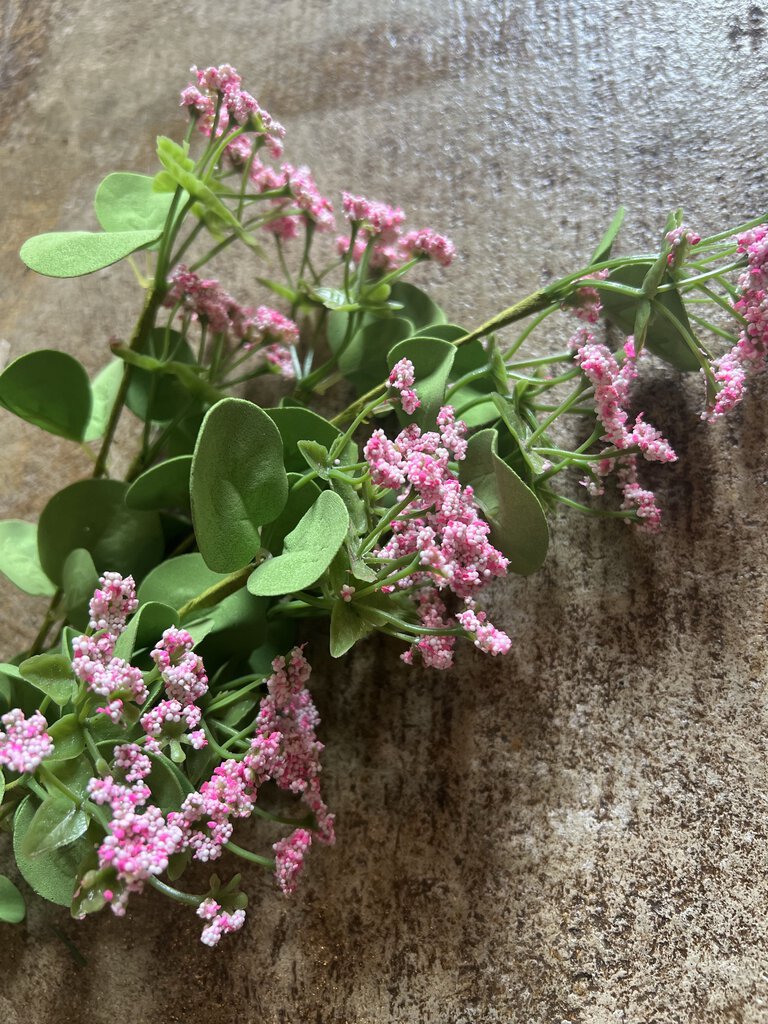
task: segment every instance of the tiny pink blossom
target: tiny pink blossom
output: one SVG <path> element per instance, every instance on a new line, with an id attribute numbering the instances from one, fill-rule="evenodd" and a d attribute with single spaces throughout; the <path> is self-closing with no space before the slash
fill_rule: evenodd
<path id="1" fill-rule="evenodd" d="M 135 612 L 138 607 L 138 601 L 136 597 L 135 583 L 132 576 L 122 577 L 118 572 L 107 572 L 99 579 L 100 589 L 96 589 L 89 603 L 89 611 L 90 615 L 89 628 L 96 631 L 105 631 L 115 637 L 122 633 L 125 627 L 127 617 Z"/>
<path id="2" fill-rule="evenodd" d="M 201 935 L 201 942 L 210 947 L 217 945 L 223 935 L 235 932 L 242 928 L 246 917 L 245 911 L 241 909 L 229 913 L 221 910 L 220 906 L 213 899 L 206 899 L 197 910 L 198 916 L 208 922 Z"/>
<path id="3" fill-rule="evenodd" d="M 27 718 L 22 710 L 17 708 L 10 711 L 0 718 L 4 731 L 0 729 L 0 765 L 5 766 L 18 773 L 34 772 L 43 759 L 51 755 L 54 750 L 54 744 L 47 732 L 48 725 L 44 716 L 38 711 Z"/>
<path id="4" fill-rule="evenodd" d="M 351 602 L 356 588 L 353 586 L 346 584 L 341 586 L 340 595 L 343 601 L 347 602 Z"/>
<path id="5" fill-rule="evenodd" d="M 295 892 L 300 874 L 302 870 L 306 853 L 312 842 L 312 834 L 305 829 L 300 828 L 273 845 L 276 857 L 276 864 L 275 875 L 279 886 L 285 895 L 290 895 Z"/>
<path id="6" fill-rule="evenodd" d="M 436 262 L 445 268 L 451 264 L 456 255 L 456 247 L 449 239 L 429 228 L 425 228 L 407 233 L 400 241 L 400 247 L 410 257 L 421 255 Z"/>
<path id="7" fill-rule="evenodd" d="M 413 386 L 415 379 L 415 372 L 413 364 L 409 359 L 403 357 L 393 368 L 389 376 L 389 385 L 399 391 L 403 409 L 408 415 L 412 415 L 421 404 Z"/>

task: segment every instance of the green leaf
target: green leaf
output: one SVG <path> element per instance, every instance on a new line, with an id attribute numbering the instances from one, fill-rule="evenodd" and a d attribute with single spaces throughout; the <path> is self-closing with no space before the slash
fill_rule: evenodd
<path id="1" fill-rule="evenodd" d="M 139 651 L 155 645 L 160 639 L 164 631 L 179 622 L 178 612 L 167 604 L 149 600 L 142 604 L 131 619 L 127 627 L 119 637 L 115 646 L 115 655 L 129 661 Z"/>
<path id="2" fill-rule="evenodd" d="M 85 855 L 91 851 L 91 845 L 85 837 L 80 838 L 70 845 L 42 853 L 34 857 L 27 856 L 22 849 L 29 828 L 35 815 L 35 805 L 30 796 L 20 804 L 14 819 L 14 851 L 18 868 L 23 877 L 36 893 L 46 900 L 66 907 L 70 905 L 75 887 L 79 865 Z"/>
<path id="3" fill-rule="evenodd" d="M 309 440 L 300 440 L 298 443 L 298 448 L 310 469 L 316 472 L 321 479 L 328 480 L 331 468 L 329 458 L 329 451 L 327 447 L 315 441 Z"/>
<path id="4" fill-rule="evenodd" d="M 414 337 L 426 336 L 451 342 L 455 342 L 469 333 L 465 328 L 454 324 L 446 323 L 433 323 L 416 331 Z M 465 347 L 461 345 L 461 350 Z"/>
<path id="5" fill-rule="evenodd" d="M 247 586 L 250 593 L 259 596 L 275 596 L 295 592 L 313 584 L 327 570 L 346 537 L 349 524 L 349 515 L 342 499 L 334 491 L 322 491 L 312 506 L 299 522 L 293 531 L 286 536 L 283 553 L 263 563 L 255 569 L 249 578 Z"/>
<path id="6" fill-rule="evenodd" d="M 48 653 L 34 656 L 25 660 L 19 667 L 20 674 L 23 678 L 49 697 L 62 708 L 73 699 L 77 691 L 77 683 L 73 676 L 71 662 L 67 657 L 61 654 Z"/>
<path id="7" fill-rule="evenodd" d="M 184 148 L 169 138 L 160 136 L 157 140 L 157 154 L 160 161 L 172 179 L 191 196 L 200 201 L 203 206 L 217 217 L 228 227 L 232 228 L 239 237 L 250 240 L 236 218 L 205 182 L 194 173 L 194 161 L 189 158 Z"/>
<path id="8" fill-rule="evenodd" d="M 401 304 L 403 308 L 397 315 L 410 321 L 416 331 L 433 324 L 445 324 L 447 319 L 441 308 L 422 290 L 410 283 L 400 280 L 393 285 L 390 296 L 391 300 Z"/>
<path id="9" fill-rule="evenodd" d="M 330 652 L 333 658 L 340 658 L 345 654 L 360 640 L 370 633 L 372 627 L 360 617 L 353 603 L 338 600 L 334 602 L 331 616 L 330 631 Z"/>
<path id="10" fill-rule="evenodd" d="M 98 440 L 103 436 L 116 398 L 121 384 L 124 367 L 121 360 L 113 359 L 98 374 L 91 383 L 91 392 L 92 400 L 90 417 L 84 431 L 83 440 L 87 442 Z"/>
<path id="11" fill-rule="evenodd" d="M 282 438 L 285 469 L 289 472 L 302 473 L 306 472 L 306 462 L 298 446 L 300 440 L 308 440 L 316 444 L 320 444 L 330 449 L 333 443 L 340 435 L 340 431 L 325 418 L 308 409 L 294 406 L 266 409 L 265 411 L 276 425 Z"/>
<path id="12" fill-rule="evenodd" d="M 529 449 L 527 441 L 532 432 L 532 428 L 528 425 L 518 413 L 512 400 L 498 394 L 494 394 L 493 402 L 496 409 L 514 442 L 521 458 L 534 478 L 544 472 L 545 466 L 544 459 L 535 452 Z"/>
<path id="13" fill-rule="evenodd" d="M 127 407 L 142 420 L 150 419 L 156 422 L 168 422 L 180 415 L 187 409 L 199 405 L 199 398 L 193 396 L 177 375 L 159 372 L 158 364 L 171 360 L 176 366 L 180 364 L 194 366 L 195 357 L 187 341 L 179 332 L 169 328 L 154 328 L 140 343 L 135 350 L 139 355 L 145 355 L 156 361 L 149 364 L 149 368 L 141 368 L 133 364 L 126 400 Z"/>
<path id="14" fill-rule="evenodd" d="M 492 429 L 485 429 L 470 437 L 466 458 L 460 464 L 460 480 L 463 485 L 472 485 L 475 498 L 491 527 L 490 541 L 509 559 L 509 571 L 525 575 L 534 572 L 543 564 L 548 546 L 548 529 L 545 514 L 536 496 L 519 477 L 497 454 L 497 432 Z"/>
<path id="15" fill-rule="evenodd" d="M 78 231 L 46 233 L 32 237 L 23 244 L 20 253 L 21 260 L 31 269 L 43 275 L 60 278 L 67 278 L 89 274 L 115 263 L 136 251 L 150 245 L 160 237 L 161 231 L 154 229 L 103 233 Z"/>
<path id="16" fill-rule="evenodd" d="M 688 346 L 681 332 L 653 307 L 647 321 L 646 348 L 678 369 L 686 372 L 697 371 L 700 367 L 699 361 Z M 646 300 L 645 296 L 637 298 L 603 290 L 601 297 L 606 316 L 626 334 L 631 334 L 634 329 L 639 309 Z M 654 264 L 650 260 L 648 263 L 636 264 L 621 267 L 611 272 L 610 280 L 636 288 L 641 288 L 648 272 Z M 671 312 L 686 330 L 691 331 L 690 322 L 683 302 L 677 290 L 656 294 L 651 307 L 661 304 Z M 670 275 L 666 274 L 661 279 L 662 284 L 674 283 Z"/>
<path id="17" fill-rule="evenodd" d="M 0 922 L 12 924 L 20 923 L 26 915 L 25 901 L 21 893 L 13 883 L 5 875 L 0 875 Z"/>
<path id="18" fill-rule="evenodd" d="M 90 554 L 86 549 L 78 548 L 69 553 L 64 563 L 63 570 L 64 607 L 70 622 L 77 625 L 82 629 L 86 629 L 89 619 L 89 603 L 98 584 L 98 574 Z"/>
<path id="19" fill-rule="evenodd" d="M 111 347 L 114 354 L 133 367 L 155 374 L 177 378 L 189 395 L 200 401 L 214 402 L 222 398 L 222 392 L 210 384 L 203 376 L 202 368 L 173 360 L 162 360 L 139 353 L 127 346 L 119 343 L 114 343 Z"/>
<path id="20" fill-rule="evenodd" d="M 387 355 L 394 345 L 412 335 L 412 328 L 409 321 L 401 318 L 376 319 L 356 332 L 347 347 L 339 357 L 338 366 L 341 373 L 361 392 L 367 391 L 378 384 L 388 376 Z"/>
<path id="21" fill-rule="evenodd" d="M 390 369 L 402 359 L 407 358 L 413 363 L 415 374 L 415 383 L 414 388 L 422 404 L 413 416 L 407 416 L 398 404 L 398 418 L 405 423 L 416 421 L 422 426 L 432 427 L 436 420 L 439 410 L 443 403 L 447 384 L 456 353 L 456 347 L 449 342 L 424 337 L 407 339 L 390 350 L 388 357 L 388 364 Z"/>
<path id="22" fill-rule="evenodd" d="M 24 686 L 22 678 L 16 665 L 9 663 L 0 663 L 0 699 L 9 707 L 21 705 L 21 700 L 14 700 L 14 691 L 17 685 Z"/>
<path id="23" fill-rule="evenodd" d="M 40 349 L 19 357 L 0 374 L 0 405 L 21 418 L 53 434 L 78 442 L 83 439 L 91 414 L 91 390 L 86 371 L 78 361 L 66 353 L 47 349 Z"/>
<path id="24" fill-rule="evenodd" d="M 145 780 L 152 794 L 152 802 L 161 808 L 164 814 L 171 810 L 178 810 L 183 801 L 192 788 L 178 769 L 164 754 L 147 752 L 152 762 L 152 770 Z"/>
<path id="25" fill-rule="evenodd" d="M 179 608 L 225 578 L 225 574 L 215 572 L 208 567 L 199 552 L 181 555 L 168 559 L 156 566 L 147 576 L 138 589 L 138 600 L 142 603 L 153 601 Z"/>
<path id="26" fill-rule="evenodd" d="M 243 399 L 227 398 L 212 407 L 204 419 L 194 453 L 190 485 L 193 522 L 199 548 L 209 568 L 218 572 L 230 572 L 245 566 L 260 549 L 259 528 L 279 516 L 287 500 L 288 482 L 283 463 L 283 446 L 279 431 L 272 419 L 258 406 Z"/>
<path id="27" fill-rule="evenodd" d="M 305 477 L 297 473 L 288 473 L 288 479 L 290 488 L 286 504 L 276 520 L 264 527 L 261 539 L 262 546 L 274 554 L 279 554 L 283 549 L 285 538 L 296 526 L 299 521 L 314 503 L 321 492 L 320 488 L 312 479 L 299 487 L 295 485 Z"/>
<path id="28" fill-rule="evenodd" d="M 153 189 L 153 177 L 127 172 L 115 172 L 103 179 L 96 191 L 94 206 L 97 218 L 102 228 L 107 232 L 150 231 L 162 232 L 172 201 L 171 195 L 159 193 Z"/>
<path id="29" fill-rule="evenodd" d="M 57 584 L 63 585 L 63 567 L 69 553 L 76 548 L 83 548 L 90 552 L 98 572 L 117 571 L 124 575 L 132 574 L 138 582 L 162 556 L 165 542 L 157 513 L 131 510 L 123 502 L 127 485 L 114 480 L 90 479 L 74 483 L 52 497 L 41 514 L 38 526 L 38 546 L 41 564 L 47 575 Z"/>
<path id="30" fill-rule="evenodd" d="M 182 455 L 162 462 L 148 469 L 133 482 L 126 493 L 125 502 L 131 508 L 148 510 L 170 508 L 188 508 L 190 503 L 189 489 L 192 460 L 192 455 Z"/>
<path id="31" fill-rule="evenodd" d="M 56 746 L 52 757 L 57 761 L 65 761 L 78 757 L 84 749 L 85 741 L 81 726 L 76 714 L 68 714 L 59 719 L 50 726 L 47 731 Z"/>
<path id="32" fill-rule="evenodd" d="M 34 859 L 74 842 L 84 834 L 88 826 L 88 816 L 64 795 L 59 794 L 50 796 L 40 804 L 28 826 L 19 848 L 25 857 Z"/>
<path id="33" fill-rule="evenodd" d="M 37 525 L 19 520 L 8 520 L 0 522 L 0 570 L 15 586 L 29 594 L 39 596 L 52 596 L 56 588 L 45 574 L 40 563 L 37 547 Z"/>
<path id="34" fill-rule="evenodd" d="M 610 256 L 613 243 L 617 236 L 625 218 L 626 208 L 620 205 L 609 226 L 597 246 L 590 261 L 590 266 L 607 260 Z"/>

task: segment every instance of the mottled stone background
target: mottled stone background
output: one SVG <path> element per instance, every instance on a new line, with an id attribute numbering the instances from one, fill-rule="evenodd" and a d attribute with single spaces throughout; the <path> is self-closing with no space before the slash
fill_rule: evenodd
<path id="1" fill-rule="evenodd" d="M 134 900 L 124 923 L 107 915 L 78 924 L 51 907 L 34 907 L 22 929 L 0 928 L 4 959 L 0 1017 L 7 1024 L 182 1024 L 380 1022 L 652 1024 L 768 1021 L 766 898 L 766 386 L 761 384 L 731 421 L 711 428 L 698 420 L 702 385 L 655 366 L 637 394 L 681 454 L 680 464 L 650 475 L 667 510 L 667 529 L 659 539 L 638 537 L 620 524 L 559 517 L 547 567 L 532 579 L 503 582 L 493 593 L 494 617 L 515 636 L 515 652 L 501 664 L 465 652 L 452 676 L 403 669 L 392 646 L 371 641 L 340 665 L 315 648 L 329 800 L 338 811 L 338 847 L 314 853 L 302 892 L 286 903 L 258 871 L 248 879 L 253 898 L 245 933 L 213 952 L 198 944 L 199 921 L 152 896 Z M 629 206 L 625 246 L 652 246 L 668 209 L 682 204 L 700 230 L 716 230 L 765 210 L 767 9 L 746 0 L 647 0 L 642 5 L 599 0 L 391 0 L 284 0 L 275 3 L 189 0 L 4 0 L 0 16 L 3 253 L 1 258 L 2 332 L 15 355 L 45 343 L 77 354 L 91 371 L 104 364 L 108 335 L 128 331 L 137 304 L 125 265 L 73 282 L 48 281 L 25 271 L 14 255 L 25 236 L 44 230 L 96 226 L 89 204 L 97 182 L 111 169 L 154 170 L 153 137 L 182 128 L 175 98 L 191 63 L 233 62 L 266 107 L 289 127 L 289 158 L 310 163 L 325 191 L 349 188 L 393 201 L 454 238 L 464 256 L 448 274 L 426 274 L 453 318 L 471 325 L 587 256 L 619 201 Z M 2 516 L 34 518 L 56 488 L 89 472 L 85 456 L 2 413 Z M 41 608 L 1 585 L 1 649 L 7 656 L 31 636 Z M 254 265 L 243 259 L 226 282 L 245 296 Z M 62 936 L 88 961 L 79 967 Z"/>

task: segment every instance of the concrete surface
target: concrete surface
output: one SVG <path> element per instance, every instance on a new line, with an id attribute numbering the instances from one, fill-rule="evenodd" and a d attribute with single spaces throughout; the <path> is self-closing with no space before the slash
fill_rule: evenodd
<path id="1" fill-rule="evenodd" d="M 659 539 L 638 538 L 620 525 L 560 517 L 548 566 L 531 580 L 510 580 L 494 589 L 494 615 L 515 637 L 515 651 L 502 665 L 465 653 L 452 676 L 406 670 L 386 643 L 369 643 L 339 667 L 318 651 L 316 696 L 323 716 L 328 798 L 338 813 L 339 845 L 314 853 L 300 894 L 287 903 L 257 871 L 249 881 L 252 903 L 245 933 L 213 953 L 199 945 L 197 920 L 154 897 L 135 899 L 124 923 L 107 915 L 78 924 L 51 908 L 34 908 L 22 930 L 0 927 L 4 957 L 0 1017 L 7 1024 L 175 1024 L 401 1022 L 576 1024 L 760 1024 L 768 1019 L 768 954 L 766 950 L 766 385 L 760 383 L 732 421 L 712 428 L 697 421 L 701 386 L 658 367 L 640 390 L 651 419 L 666 429 L 682 461 L 651 476 L 667 509 L 667 528 Z M 89 199 L 102 175 L 117 168 L 151 172 L 154 135 L 180 129 L 176 98 L 191 63 L 234 62 L 265 106 L 288 126 L 291 159 L 310 163 L 326 192 L 348 188 L 403 204 L 415 224 L 431 223 L 453 237 L 464 257 L 447 275 L 428 275 L 453 318 L 473 324 L 587 255 L 620 200 L 630 208 L 625 245 L 652 245 L 668 209 L 681 203 L 698 229 L 714 230 L 765 209 L 767 11 L 743 0 L 647 0 L 643 5 L 579 0 L 440 0 L 436 3 L 285 0 L 281 3 L 5 0 L 0 16 L 3 230 L 1 331 L 15 355 L 44 343 L 75 353 L 93 370 L 103 363 L 108 335 L 127 331 L 134 313 L 124 266 L 74 283 L 44 280 L 24 271 L 14 252 L 29 233 L 94 225 Z M 2 413 L 2 516 L 34 517 L 54 490 L 89 470 L 83 455 Z M 40 605 L 0 585 L 0 649 L 8 655 L 32 635 Z M 245 295 L 252 265 L 241 262 L 227 281 Z M 63 933 L 88 960 L 80 968 L 59 937 Z"/>

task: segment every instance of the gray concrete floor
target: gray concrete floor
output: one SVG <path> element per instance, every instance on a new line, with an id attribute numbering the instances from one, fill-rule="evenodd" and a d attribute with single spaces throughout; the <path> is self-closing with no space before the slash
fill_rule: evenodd
<path id="1" fill-rule="evenodd" d="M 515 651 L 500 665 L 465 652 L 452 677 L 404 669 L 391 646 L 374 642 L 356 650 L 343 667 L 315 654 L 329 798 L 338 813 L 339 845 L 312 855 L 306 884 L 286 903 L 258 873 L 248 880 L 253 900 L 245 933 L 213 953 L 199 945 L 197 921 L 151 897 L 135 900 L 124 923 L 107 916 L 77 924 L 51 908 L 34 908 L 20 931 L 0 926 L 4 963 L 0 1018 L 8 1024 L 360 1022 L 671 1024 L 768 1021 L 766 922 L 766 387 L 759 384 L 732 421 L 711 428 L 697 420 L 702 387 L 658 366 L 640 392 L 651 419 L 666 429 L 682 461 L 652 476 L 668 512 L 666 531 L 657 540 L 636 536 L 619 524 L 557 518 L 551 559 L 535 578 L 503 582 L 494 591 L 494 616 L 515 638 Z M 620 200 L 629 207 L 625 245 L 653 246 L 668 209 L 683 204 L 691 224 L 710 231 L 765 210 L 768 20 L 761 5 L 740 0 L 648 0 L 643 5 L 579 0 L 444 0 L 440 3 L 286 0 L 282 3 L 8 0 L 0 10 L 3 231 L 1 331 L 16 355 L 45 343 L 77 354 L 92 371 L 105 361 L 107 337 L 127 331 L 137 307 L 123 266 L 74 283 L 45 280 L 24 271 L 14 254 L 27 234 L 95 225 L 89 203 L 97 182 L 111 169 L 153 170 L 153 137 L 182 128 L 175 98 L 191 64 L 234 62 L 267 109 L 288 126 L 290 159 L 310 163 L 326 192 L 347 188 L 403 204 L 415 224 L 430 223 L 454 237 L 463 258 L 448 274 L 426 274 L 454 319 L 471 325 L 587 256 Z M 83 455 L 0 413 L 3 460 L 0 516 L 33 518 L 54 490 L 89 471 Z M 0 648 L 7 655 L 31 636 L 40 608 L 1 584 Z M 227 284 L 247 295 L 252 263 L 230 264 Z M 89 964 L 78 968 L 54 928 L 75 943 Z"/>

